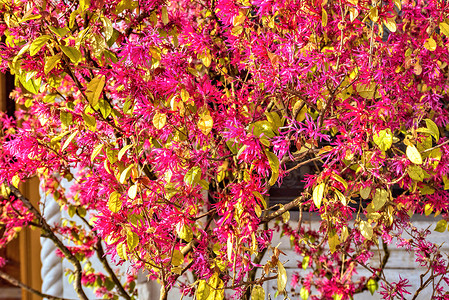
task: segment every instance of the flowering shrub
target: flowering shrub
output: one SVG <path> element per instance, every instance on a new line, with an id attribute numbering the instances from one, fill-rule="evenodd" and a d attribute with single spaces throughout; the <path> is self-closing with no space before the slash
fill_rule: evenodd
<path id="1" fill-rule="evenodd" d="M 119 277 L 109 266 L 104 274 L 94 271 L 88 260 L 96 251 L 107 266 L 106 255 L 118 264 L 131 261 L 133 275 L 140 269 L 161 284 L 161 299 L 167 299 L 169 291 L 178 281 L 185 295 L 196 295 L 197 300 L 226 298 L 265 299 L 262 282 L 277 280 L 277 294 L 305 299 L 349 299 L 360 292 L 379 288 L 384 299 L 401 299 L 411 293 L 415 298 L 429 285 L 434 299 L 445 299 L 444 284 L 449 283 L 447 256 L 425 238 L 430 232 L 417 230 L 410 221 L 413 214 L 441 215 L 435 230 L 446 231 L 449 201 L 449 111 L 449 18 L 447 1 L 427 0 L 301 0 L 137 1 L 133 0 L 69 1 L 4 1 L 0 3 L 1 21 L 0 69 L 15 74 L 16 90 L 12 95 L 22 108 L 13 117 L 1 114 L 0 180 L 2 184 L 1 221 L 5 229 L 1 242 L 5 246 L 23 226 L 40 226 L 43 236 L 53 240 L 60 254 L 73 263 L 71 277 L 80 299 L 87 299 L 82 286 L 91 287 L 105 297 L 136 298 L 135 276 Z M 44 189 L 72 217 L 82 218 L 84 225 L 69 221 L 52 227 L 20 192 L 18 186 L 32 176 L 39 176 Z M 388 260 L 388 247 L 398 246 L 415 253 L 417 262 L 425 268 L 419 289 L 411 291 L 406 277 L 390 282 L 382 271 Z M 308 164 L 312 167 L 297 198 L 285 205 L 268 203 L 270 189 L 295 169 Z M 271 241 L 274 229 L 288 235 L 305 271 L 288 278 L 283 264 L 287 259 Z M 322 218 L 316 231 L 302 225 L 302 211 L 313 211 Z M 373 268 L 368 262 L 378 248 L 384 249 L 379 267 Z M 300 210 L 298 226 L 291 224 L 289 210 Z M 360 267 L 369 271 L 369 277 L 355 276 Z M 63 177 L 73 183 L 68 190 L 60 186 Z M 183 275 L 193 273 L 193 283 Z M 285 290 L 287 282 L 291 282 L 293 290 Z"/>

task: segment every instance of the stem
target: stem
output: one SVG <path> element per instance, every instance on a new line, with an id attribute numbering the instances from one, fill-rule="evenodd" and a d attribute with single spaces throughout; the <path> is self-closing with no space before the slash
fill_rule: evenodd
<path id="1" fill-rule="evenodd" d="M 82 269 L 81 265 L 79 261 L 72 253 L 62 242 L 56 235 L 52 230 L 50 226 L 45 219 L 26 197 L 22 195 L 20 191 L 14 186 L 10 185 L 10 189 L 13 194 L 21 201 L 39 221 L 42 225 L 43 232 L 42 237 L 48 238 L 53 241 L 57 248 L 61 250 L 67 260 L 74 266 L 75 270 L 75 274 L 74 287 L 75 291 L 80 299 L 84 300 L 88 300 L 88 299 L 82 287 L 81 279 L 82 277 Z"/>
<path id="2" fill-rule="evenodd" d="M 46 298 L 49 300 L 68 300 L 70 299 L 58 297 L 46 294 L 43 293 L 27 285 L 4 272 L 0 270 L 0 277 L 13 285 L 21 288 L 27 291 L 39 296 L 39 297 Z"/>
<path id="3" fill-rule="evenodd" d="M 117 287 L 119 294 L 127 300 L 131 300 L 131 298 L 127 292 L 125 290 L 122 284 L 110 266 L 109 263 L 105 257 L 105 254 L 102 246 L 101 239 L 99 238 L 97 233 L 93 228 L 87 221 L 87 220 L 79 215 L 78 211 L 77 210 L 77 214 L 90 229 L 94 234 L 97 239 L 96 246 L 96 253 L 98 258 L 102 264 L 102 265 L 111 278 Z"/>

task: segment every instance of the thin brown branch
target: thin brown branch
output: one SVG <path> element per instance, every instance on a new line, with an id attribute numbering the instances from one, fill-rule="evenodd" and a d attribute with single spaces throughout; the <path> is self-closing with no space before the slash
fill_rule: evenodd
<path id="1" fill-rule="evenodd" d="M 73 265 L 75 269 L 75 273 L 74 288 L 79 298 L 84 300 L 88 300 L 88 299 L 83 289 L 81 281 L 82 275 L 82 267 L 79 261 L 72 253 L 55 234 L 50 226 L 45 219 L 26 197 L 22 195 L 20 191 L 14 186 L 10 185 L 9 187 L 12 193 L 16 198 L 20 200 L 39 221 L 42 225 L 43 236 L 52 240 L 56 247 L 63 253 L 65 258 Z"/>
<path id="2" fill-rule="evenodd" d="M 43 293 L 31 287 L 11 276 L 4 272 L 0 270 L 0 277 L 5 280 L 9 282 L 11 284 L 17 287 L 19 287 L 40 297 L 45 298 L 49 300 L 70 300 L 68 299 L 55 296 Z"/>

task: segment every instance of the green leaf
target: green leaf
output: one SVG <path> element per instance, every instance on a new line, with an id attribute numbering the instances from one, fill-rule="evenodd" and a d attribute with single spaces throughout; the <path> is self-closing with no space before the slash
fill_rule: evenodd
<path id="1" fill-rule="evenodd" d="M 426 125 L 430 132 L 437 142 L 439 141 L 439 135 L 440 135 L 438 127 L 431 119 L 425 119 Z"/>
<path id="2" fill-rule="evenodd" d="M 277 265 L 278 269 L 277 284 L 277 288 L 278 292 L 282 292 L 285 290 L 287 283 L 287 275 L 286 271 L 284 267 L 280 261 L 278 261 Z"/>
<path id="3" fill-rule="evenodd" d="M 86 95 L 87 99 L 92 106 L 93 108 L 98 102 L 101 94 L 105 84 L 105 76 L 101 75 L 97 76 L 95 76 L 88 84 L 86 90 Z"/>
<path id="4" fill-rule="evenodd" d="M 184 262 L 184 256 L 180 250 L 176 249 L 173 250 L 172 258 L 171 262 L 173 266 L 178 266 L 183 264 Z"/>
<path id="5" fill-rule="evenodd" d="M 116 213 L 120 211 L 123 203 L 121 199 L 121 195 L 116 191 L 114 191 L 110 194 L 108 202 L 108 207 L 111 212 Z"/>
<path id="6" fill-rule="evenodd" d="M 108 291 L 110 291 L 115 287 L 115 283 L 108 277 L 106 277 L 105 282 L 105 286 Z"/>
<path id="7" fill-rule="evenodd" d="M 33 56 L 38 53 L 40 49 L 44 46 L 51 37 L 48 35 L 42 35 L 34 40 L 31 44 L 30 47 L 30 55 Z"/>
<path id="8" fill-rule="evenodd" d="M 200 167 L 196 166 L 194 166 L 185 174 L 184 178 L 184 182 L 189 185 L 191 186 L 199 182 L 201 178 L 202 172 Z"/>
<path id="9" fill-rule="evenodd" d="M 61 149 L 61 153 L 65 148 L 69 147 L 68 146 L 75 137 L 77 135 L 78 131 L 76 131 L 72 133 L 66 140 L 63 145 Z"/>
<path id="10" fill-rule="evenodd" d="M 128 230 L 127 233 L 127 243 L 129 250 L 129 251 L 133 251 L 137 246 L 139 243 L 139 239 L 138 235 L 134 232 L 130 230 Z"/>
<path id="11" fill-rule="evenodd" d="M 378 145 L 381 150 L 384 151 L 388 150 L 391 146 L 393 142 L 393 136 L 391 130 L 388 128 L 378 132 L 377 134 L 374 134 L 373 138 L 374 142 Z"/>
<path id="12" fill-rule="evenodd" d="M 321 205 L 324 195 L 325 187 L 326 187 L 325 183 L 321 183 L 315 187 L 313 191 L 313 201 L 316 207 L 320 209 Z"/>
<path id="13" fill-rule="evenodd" d="M 424 180 L 424 173 L 423 169 L 419 166 L 415 165 L 411 165 L 407 167 L 407 172 L 410 178 L 412 179 L 420 182 Z"/>
<path id="14" fill-rule="evenodd" d="M 362 220 L 361 222 L 360 220 L 360 231 L 361 233 L 366 239 L 371 240 L 373 236 L 373 229 L 370 223 L 367 222 Z"/>
<path id="15" fill-rule="evenodd" d="M 415 146 L 411 145 L 408 145 L 406 150 L 406 154 L 409 160 L 414 163 L 419 165 L 423 163 L 421 155 Z"/>
<path id="16" fill-rule="evenodd" d="M 373 206 L 373 209 L 376 211 L 380 210 L 385 204 L 387 202 L 388 198 L 388 191 L 384 189 L 381 189 L 377 188 L 372 202 Z"/>
<path id="17" fill-rule="evenodd" d="M 91 161 L 93 164 L 93 162 L 98 155 L 101 151 L 103 148 L 104 144 L 101 143 L 97 145 L 93 150 L 91 156 Z"/>
<path id="18" fill-rule="evenodd" d="M 96 121 L 95 117 L 87 114 L 83 113 L 82 116 L 86 126 L 87 126 L 89 130 L 94 131 L 96 130 Z"/>
<path id="19" fill-rule="evenodd" d="M 447 227 L 447 221 L 443 219 L 438 221 L 434 230 L 438 232 L 442 232 L 441 233 L 445 231 Z"/>
<path id="20" fill-rule="evenodd" d="M 254 285 L 251 294 L 251 300 L 265 300 L 265 292 L 262 286 L 258 285 Z"/>
<path id="21" fill-rule="evenodd" d="M 44 67 L 44 73 L 47 74 L 52 70 L 53 70 L 56 65 L 61 59 L 61 53 L 59 53 L 57 54 L 52 56 L 46 59 L 46 61 Z"/>
<path id="22" fill-rule="evenodd" d="M 372 295 L 374 295 L 374 293 L 378 288 L 378 282 L 372 278 L 367 282 L 367 286 L 366 284 L 368 290 L 369 290 Z"/>
<path id="23" fill-rule="evenodd" d="M 76 64 L 77 63 L 81 60 L 81 52 L 77 49 L 73 47 L 69 46 L 63 46 L 61 45 L 60 47 L 63 52 L 72 62 Z"/>

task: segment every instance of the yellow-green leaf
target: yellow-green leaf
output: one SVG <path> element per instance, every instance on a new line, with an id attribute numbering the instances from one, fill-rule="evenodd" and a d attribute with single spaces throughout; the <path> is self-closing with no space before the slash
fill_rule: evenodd
<path id="1" fill-rule="evenodd" d="M 101 143 L 97 145 L 93 150 L 91 156 L 91 161 L 92 163 L 101 151 L 104 145 L 104 144 Z"/>
<path id="2" fill-rule="evenodd" d="M 127 233 L 127 243 L 129 250 L 129 251 L 133 251 L 137 246 L 139 243 L 139 239 L 138 235 L 134 232 L 130 230 L 128 230 Z"/>
<path id="3" fill-rule="evenodd" d="M 213 118 L 209 115 L 203 115 L 198 122 L 198 127 L 202 132 L 202 133 L 206 135 L 212 130 L 213 126 Z"/>
<path id="4" fill-rule="evenodd" d="M 430 51 L 435 51 L 437 46 L 437 45 L 435 41 L 432 37 L 427 38 L 424 44 L 424 47 Z"/>
<path id="5" fill-rule="evenodd" d="M 337 234 L 329 234 L 328 241 L 329 245 L 329 249 L 331 253 L 334 253 L 339 245 L 340 245 L 340 241 Z"/>
<path id="6" fill-rule="evenodd" d="M 129 165 L 125 170 L 123 170 L 120 176 L 119 181 L 120 183 L 125 184 L 130 175 L 130 172 L 131 170 L 134 166 L 134 164 Z"/>
<path id="7" fill-rule="evenodd" d="M 68 146 L 75 137 L 77 135 L 78 131 L 76 131 L 72 133 L 66 140 L 63 145 L 61 149 L 61 153 L 65 148 L 69 147 Z"/>
<path id="8" fill-rule="evenodd" d="M 83 112 L 82 116 L 86 126 L 90 129 L 88 130 L 95 131 L 96 129 L 96 121 L 95 117 L 92 116 L 84 113 Z"/>
<path id="9" fill-rule="evenodd" d="M 316 207 L 320 209 L 321 205 L 324 195 L 325 187 L 325 183 L 321 183 L 315 187 L 313 191 L 313 201 Z"/>
<path id="10" fill-rule="evenodd" d="M 93 108 L 98 103 L 100 96 L 105 84 L 105 76 L 101 75 L 97 76 L 95 76 L 87 85 L 86 92 L 85 92 L 87 99 L 92 106 Z"/>
<path id="11" fill-rule="evenodd" d="M 137 184 L 135 184 L 131 186 L 128 190 L 128 197 L 131 199 L 135 199 L 137 195 L 138 188 Z"/>
<path id="12" fill-rule="evenodd" d="M 393 136 L 391 131 L 388 127 L 387 129 L 382 130 L 377 133 L 373 135 L 373 140 L 379 147 L 382 151 L 384 151 L 388 150 L 391 146 L 393 142 Z"/>
<path id="13" fill-rule="evenodd" d="M 11 184 L 15 187 L 18 188 L 18 186 L 20 182 L 20 178 L 17 174 L 13 176 L 11 180 Z M 3 185 L 2 186 L 3 188 Z"/>
<path id="14" fill-rule="evenodd" d="M 369 290 L 372 295 L 374 295 L 374 293 L 378 288 L 378 282 L 372 278 L 367 282 L 367 286 L 366 284 L 368 290 Z"/>
<path id="15" fill-rule="evenodd" d="M 72 114 L 72 113 L 60 110 L 60 118 L 61 124 L 65 127 L 69 127 L 72 122 L 73 117 Z"/>
<path id="16" fill-rule="evenodd" d="M 265 300 L 265 292 L 262 286 L 258 285 L 254 285 L 251 294 L 251 300 Z"/>
<path id="17" fill-rule="evenodd" d="M 302 300 L 306 300 L 308 299 L 310 294 L 309 290 L 308 290 L 303 286 L 300 291 L 300 296 Z"/>
<path id="18" fill-rule="evenodd" d="M 439 129 L 437 125 L 432 121 L 434 120 L 429 119 L 425 119 L 426 125 L 426 126 L 431 133 L 434 138 L 435 138 L 436 142 L 440 141 L 439 140 Z"/>
<path id="19" fill-rule="evenodd" d="M 118 152 L 118 159 L 120 162 L 122 158 L 128 149 L 129 149 L 134 145 L 130 144 L 125 146 Z"/>
<path id="20" fill-rule="evenodd" d="M 394 18 L 389 18 L 385 20 L 384 19 L 383 23 L 388 29 L 391 32 L 396 32 L 397 28 L 397 26 Z"/>
<path id="21" fill-rule="evenodd" d="M 424 173 L 423 169 L 419 166 L 415 165 L 411 165 L 407 167 L 407 172 L 410 178 L 412 179 L 420 182 L 424 180 Z"/>
<path id="22" fill-rule="evenodd" d="M 200 181 L 202 174 L 201 168 L 197 166 L 195 166 L 188 170 L 184 177 L 184 182 L 187 184 L 192 186 Z"/>
<path id="23" fill-rule="evenodd" d="M 193 238 L 193 232 L 189 225 L 183 224 L 185 225 L 181 225 L 183 226 L 177 228 L 177 233 L 179 237 L 187 242 L 190 242 Z"/>
<path id="24" fill-rule="evenodd" d="M 409 160 L 414 163 L 417 164 L 421 164 L 423 163 L 421 154 L 419 152 L 415 146 L 413 145 L 408 145 L 406 150 L 406 154 Z"/>
<path id="25" fill-rule="evenodd" d="M 376 84 L 375 82 L 371 82 L 371 83 L 367 85 L 363 84 L 358 84 L 356 88 L 356 90 L 360 96 L 366 99 L 372 99 L 373 97 L 378 98 L 380 98 L 380 94 L 376 91 Z"/>
<path id="26" fill-rule="evenodd" d="M 368 221 L 360 221 L 360 231 L 363 236 L 367 239 L 371 240 L 373 236 L 373 229 L 370 223 L 366 222 Z"/>
<path id="27" fill-rule="evenodd" d="M 51 31 L 57 35 L 62 38 L 70 31 L 67 27 L 59 28 L 54 27 L 52 26 L 48 26 L 48 27 Z"/>
<path id="28" fill-rule="evenodd" d="M 381 189 L 377 188 L 372 202 L 374 211 L 378 211 L 379 210 L 384 206 L 388 199 L 388 191 L 384 189 Z"/>
<path id="29" fill-rule="evenodd" d="M 161 129 L 165 126 L 166 122 L 166 115 L 162 113 L 157 112 L 153 117 L 153 121 L 152 119 L 153 124 L 157 129 Z"/>
<path id="30" fill-rule="evenodd" d="M 270 185 L 274 185 L 276 182 L 278 178 L 279 174 L 279 165 L 280 165 L 279 161 L 277 157 L 273 152 L 266 150 L 265 153 L 267 156 L 271 170 L 272 170 L 271 179 L 270 177 L 269 183 Z"/>
<path id="31" fill-rule="evenodd" d="M 81 52 L 77 49 L 73 47 L 69 46 L 63 46 L 61 45 L 60 47 L 63 52 L 72 62 L 76 64 L 77 63 L 81 60 Z"/>
<path id="32" fill-rule="evenodd" d="M 169 21 L 167 8 L 164 5 L 161 9 L 161 15 L 162 21 L 164 25 L 167 25 Z"/>
<path id="33" fill-rule="evenodd" d="M 56 65 L 61 59 L 61 54 L 59 53 L 57 54 L 52 56 L 47 59 L 46 60 L 44 67 L 44 73 L 47 74 L 52 70 L 53 70 Z"/>
<path id="34" fill-rule="evenodd" d="M 124 260 L 128 260 L 127 252 L 126 247 L 126 245 L 122 242 L 121 242 L 117 244 L 116 249 L 118 256 Z"/>
<path id="35" fill-rule="evenodd" d="M 172 256 L 172 260 L 171 262 L 173 266 L 178 266 L 184 263 L 184 256 L 180 250 L 174 248 Z"/>
<path id="36" fill-rule="evenodd" d="M 448 37 L 449 37 L 449 25 L 447 23 L 443 22 L 441 23 L 439 23 L 439 27 L 441 32 Z"/>
<path id="37" fill-rule="evenodd" d="M 371 9 L 369 15 L 370 19 L 374 22 L 377 22 L 379 18 L 378 10 L 377 6 L 372 8 Z"/>
<path id="38" fill-rule="evenodd" d="M 30 47 L 30 55 L 33 56 L 44 46 L 51 37 L 48 35 L 42 35 L 34 40 L 31 44 Z"/>
<path id="39" fill-rule="evenodd" d="M 325 27 L 327 26 L 328 20 L 328 15 L 325 9 L 323 7 L 322 12 L 322 26 Z"/>
<path id="40" fill-rule="evenodd" d="M 366 187 L 360 190 L 360 196 L 365 200 L 369 198 L 371 191 L 371 187 L 367 186 L 369 187 Z"/>
<path id="41" fill-rule="evenodd" d="M 122 206 L 122 202 L 120 194 L 116 191 L 114 191 L 110 194 L 108 202 L 108 207 L 111 212 L 116 213 L 120 211 Z"/>
<path id="42" fill-rule="evenodd" d="M 438 232 L 444 232 L 446 230 L 447 226 L 447 221 L 443 219 L 438 221 L 434 230 Z"/>
<path id="43" fill-rule="evenodd" d="M 277 281 L 277 289 L 279 293 L 284 291 L 286 287 L 287 283 L 287 275 L 286 271 L 284 267 L 280 261 L 278 261 L 277 266 L 278 270 Z"/>
<path id="44" fill-rule="evenodd" d="M 206 300 L 209 298 L 210 290 L 208 283 L 204 280 L 200 280 L 196 293 L 196 299 L 199 300 Z"/>

